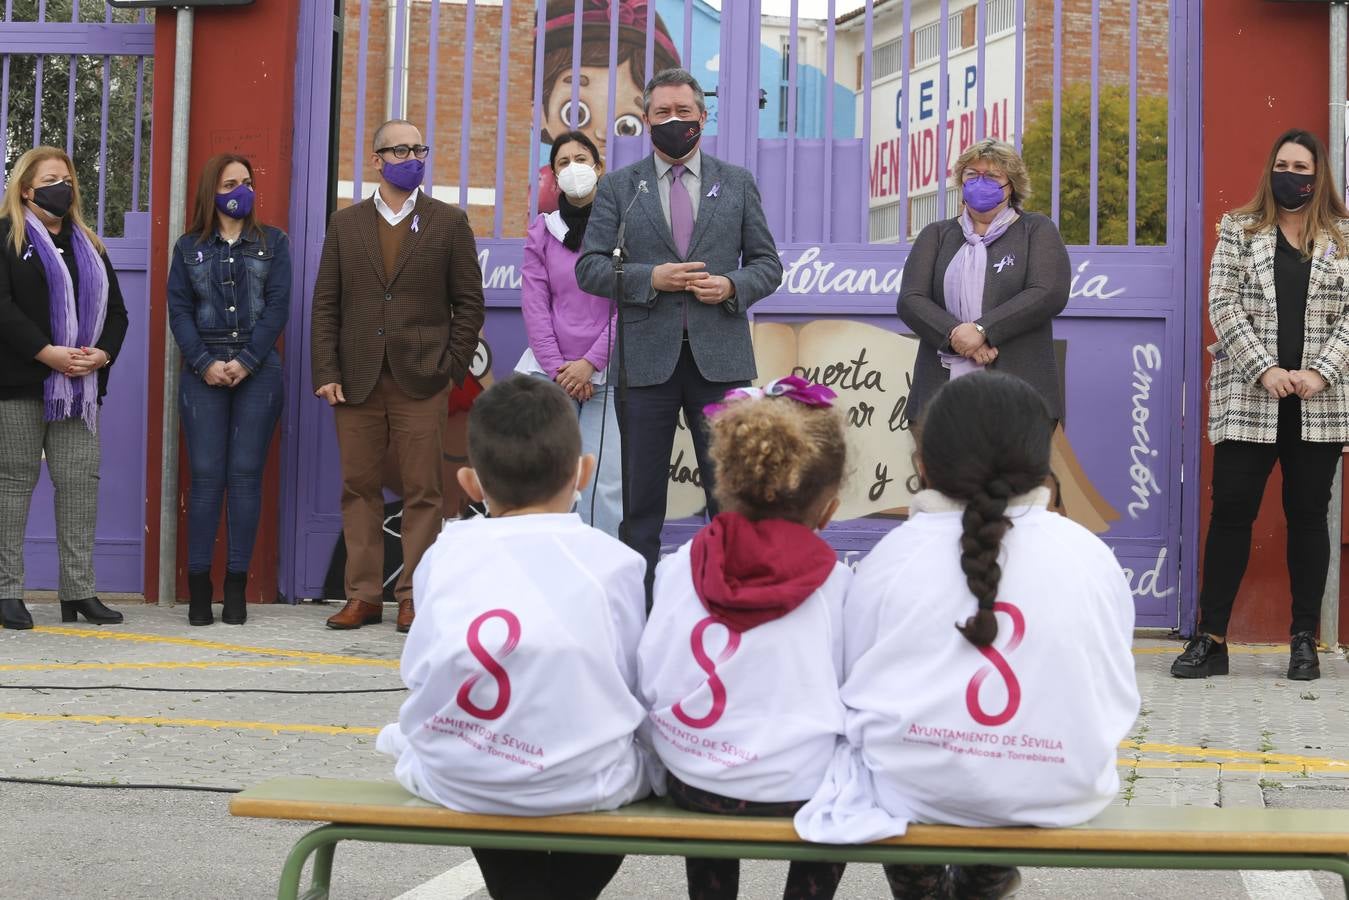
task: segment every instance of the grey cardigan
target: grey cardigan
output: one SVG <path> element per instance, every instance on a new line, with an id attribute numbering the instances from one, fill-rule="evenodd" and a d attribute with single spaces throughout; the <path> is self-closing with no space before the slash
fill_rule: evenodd
<path id="1" fill-rule="evenodd" d="M 1063 406 L 1053 346 L 1052 319 L 1067 306 L 1072 275 L 1067 251 L 1052 220 L 1040 214 L 1023 212 L 1018 220 L 989 247 L 981 316 L 975 321 L 984 328 L 988 342 L 999 351 L 996 361 L 988 367 L 1023 378 L 1041 393 L 1055 418 L 1062 418 Z M 908 421 L 917 421 L 933 393 L 950 379 L 938 356 L 939 349 L 949 352 L 948 336 L 961 321 L 946 309 L 943 283 L 946 271 L 964 239 L 957 218 L 931 223 L 920 232 L 904 266 L 897 314 L 920 340 L 911 390 L 905 409 Z M 1011 257 L 999 270 L 995 263 Z"/>

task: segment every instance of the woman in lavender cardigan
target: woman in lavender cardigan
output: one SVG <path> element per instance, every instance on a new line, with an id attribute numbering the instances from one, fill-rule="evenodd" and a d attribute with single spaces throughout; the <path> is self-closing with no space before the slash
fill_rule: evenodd
<path id="1" fill-rule="evenodd" d="M 619 431 L 606 371 L 614 337 L 613 307 L 609 300 L 582 291 L 577 284 L 575 269 L 603 165 L 594 144 L 586 135 L 575 131 L 560 135 L 552 145 L 550 164 L 561 190 L 558 211 L 539 215 L 528 229 L 523 268 L 522 308 L 529 344 L 517 367 L 517 371 L 546 377 L 558 383 L 576 403 L 581 426 L 583 452 L 597 456 L 596 478 L 583 492 L 578 509 L 584 521 L 616 537 L 622 514 Z"/>

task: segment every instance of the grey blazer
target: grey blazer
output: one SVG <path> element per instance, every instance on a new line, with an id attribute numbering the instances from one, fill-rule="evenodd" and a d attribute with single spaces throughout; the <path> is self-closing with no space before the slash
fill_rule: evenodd
<path id="1" fill-rule="evenodd" d="M 624 287 L 625 354 L 630 386 L 639 387 L 664 383 L 672 376 L 680 354 L 685 317 L 691 350 L 702 377 L 714 382 L 750 381 L 757 376 L 746 311 L 754 303 L 777 290 L 782 280 L 782 264 L 764 215 L 758 191 L 750 172 L 702 153 L 701 196 L 687 258 L 680 259 L 660 204 L 654 158 L 649 157 L 601 178 L 575 275 L 582 290 L 608 298 L 613 290 L 612 254 L 623 210 L 636 198 L 627 217 Z M 720 305 L 701 304 L 690 292 L 658 292 L 651 287 L 651 271 L 658 264 L 689 260 L 705 262 L 708 273 L 727 276 L 735 286 L 735 296 Z M 637 188 L 645 180 L 646 192 Z"/>
<path id="2" fill-rule="evenodd" d="M 1062 419 L 1063 405 L 1053 347 L 1052 319 L 1064 309 L 1069 299 L 1071 273 L 1068 253 L 1052 220 L 1040 214 L 1023 212 L 1018 220 L 988 247 L 988 262 L 981 315 L 976 321 L 984 328 L 988 343 L 998 350 L 998 357 L 990 367 L 1022 378 L 1036 388 L 1046 400 L 1054 417 Z M 961 321 L 946 309 L 943 283 L 946 270 L 964 241 L 957 218 L 931 223 L 921 231 L 904 266 L 897 314 L 920 340 L 911 391 L 905 410 L 908 421 L 917 421 L 933 393 L 950 379 L 938 356 L 939 349 L 949 352 L 948 335 Z M 1011 261 L 999 271 L 995 264 L 1010 255 Z"/>

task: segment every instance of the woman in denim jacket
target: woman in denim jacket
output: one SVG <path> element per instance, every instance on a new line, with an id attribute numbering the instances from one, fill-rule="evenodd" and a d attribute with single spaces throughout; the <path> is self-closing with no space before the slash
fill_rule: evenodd
<path id="1" fill-rule="evenodd" d="M 174 246 L 168 288 L 170 327 L 182 352 L 184 368 L 178 400 L 192 473 L 188 512 L 190 625 L 212 625 L 212 556 L 223 496 L 228 493 L 227 525 L 228 551 L 222 622 L 241 625 L 246 620 L 245 585 L 261 509 L 261 480 L 271 438 L 281 412 L 283 396 L 281 365 L 275 344 L 288 319 L 291 286 L 291 267 L 288 238 L 283 231 L 256 221 L 251 164 L 241 156 L 221 154 L 208 161 L 200 179 L 190 225 Z"/>

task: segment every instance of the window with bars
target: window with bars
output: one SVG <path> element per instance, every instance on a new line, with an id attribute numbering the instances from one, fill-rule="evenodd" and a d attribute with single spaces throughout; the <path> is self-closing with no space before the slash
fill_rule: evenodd
<path id="1" fill-rule="evenodd" d="M 985 38 L 990 37 L 1013 30 L 1015 26 L 1015 0 L 988 0 L 985 9 Z"/>
<path id="2" fill-rule="evenodd" d="M 940 58 L 940 21 L 921 26 L 913 30 L 914 50 L 914 60 L 912 66 L 915 70 Z M 963 26 L 966 9 L 948 15 L 947 53 L 952 53 L 961 50 L 963 46 Z"/>
<path id="3" fill-rule="evenodd" d="M 878 81 L 901 71 L 902 63 L 902 38 L 896 38 L 874 48 L 872 56 L 872 73 L 873 81 Z"/>
<path id="4" fill-rule="evenodd" d="M 936 191 L 928 194 L 909 198 L 909 233 L 908 237 L 911 241 L 926 226 L 938 219 L 938 196 Z M 960 207 L 961 197 L 959 188 L 949 186 L 946 190 L 946 216 L 951 217 L 957 213 Z M 898 228 L 896 223 L 896 233 Z"/>
<path id="5" fill-rule="evenodd" d="M 895 201 L 890 203 L 871 207 L 869 211 L 869 239 L 871 243 L 898 243 L 899 237 L 900 201 Z"/>

